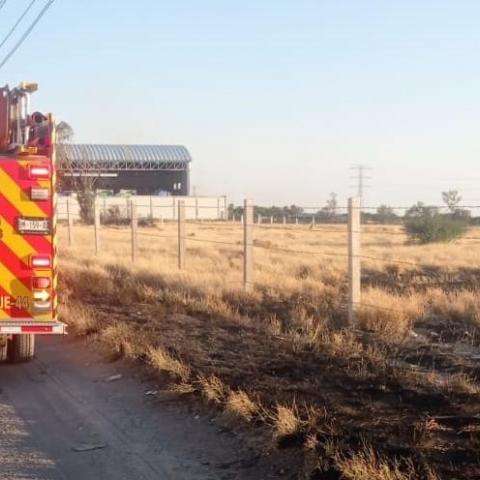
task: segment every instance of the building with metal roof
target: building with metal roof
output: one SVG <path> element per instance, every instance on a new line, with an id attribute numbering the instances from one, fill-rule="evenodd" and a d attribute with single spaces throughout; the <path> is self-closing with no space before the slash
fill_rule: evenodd
<path id="1" fill-rule="evenodd" d="M 61 190 L 67 190 L 72 189 L 73 178 L 85 176 L 96 178 L 95 185 L 96 189 L 112 190 L 115 194 L 122 190 L 134 190 L 138 194 L 156 194 L 189 195 L 189 176 L 191 157 L 188 151 L 184 146 L 172 145 L 116 145 L 94 144 L 59 144 L 57 148 L 57 166 L 59 177 L 63 179 L 61 183 Z"/>

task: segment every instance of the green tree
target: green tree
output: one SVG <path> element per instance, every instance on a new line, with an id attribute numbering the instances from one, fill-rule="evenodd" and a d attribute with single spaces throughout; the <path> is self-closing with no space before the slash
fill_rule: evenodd
<path id="1" fill-rule="evenodd" d="M 416 242 L 423 244 L 437 242 L 447 242 L 459 237 L 465 233 L 469 225 L 468 217 L 460 216 L 453 214 L 441 214 L 436 207 L 427 206 L 420 201 L 406 212 L 405 219 L 405 230 L 410 240 Z"/>
<path id="2" fill-rule="evenodd" d="M 377 208 L 376 214 L 377 220 L 380 223 L 384 224 L 395 223 L 395 222 L 398 218 L 393 209 L 393 208 L 390 207 L 386 205 L 382 205 Z"/>
<path id="3" fill-rule="evenodd" d="M 462 198 L 457 190 L 449 190 L 441 193 L 443 202 L 447 205 L 447 206 L 451 213 L 454 213 L 462 199 Z"/>
<path id="4" fill-rule="evenodd" d="M 328 221 L 333 219 L 336 215 L 337 213 L 338 205 L 337 194 L 333 192 L 330 192 L 328 200 L 327 198 L 326 204 L 320 211 L 320 216 L 324 218 L 324 219 Z"/>
<path id="5" fill-rule="evenodd" d="M 57 168 L 68 174 L 69 181 L 71 182 L 71 186 L 76 194 L 80 210 L 80 216 L 83 222 L 90 224 L 94 222 L 94 210 L 96 193 L 95 190 L 95 184 L 98 176 L 92 174 L 85 169 L 79 171 L 78 166 L 74 166 L 72 160 L 68 154 L 68 149 L 63 146 L 72 142 L 74 135 L 74 130 L 67 122 L 63 121 L 56 125 L 57 155 Z"/>

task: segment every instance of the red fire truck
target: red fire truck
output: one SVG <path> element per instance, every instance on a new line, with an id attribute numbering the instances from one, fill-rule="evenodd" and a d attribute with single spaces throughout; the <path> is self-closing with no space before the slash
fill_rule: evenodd
<path id="1" fill-rule="evenodd" d="M 16 88 L 0 87 L 0 360 L 17 362 L 30 360 L 34 353 L 35 336 L 41 334 L 65 334 L 65 325 L 57 320 L 56 274 L 55 215 L 55 126 L 52 114 L 30 113 L 30 94 L 37 90 L 37 84 L 24 82 Z"/>

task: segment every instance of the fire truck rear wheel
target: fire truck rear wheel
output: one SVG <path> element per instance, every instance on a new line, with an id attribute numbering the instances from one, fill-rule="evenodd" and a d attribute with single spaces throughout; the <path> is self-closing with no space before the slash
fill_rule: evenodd
<path id="1" fill-rule="evenodd" d="M 12 339 L 8 343 L 8 360 L 13 363 L 17 363 L 26 362 L 32 359 L 34 355 L 35 339 L 34 335 L 26 334 L 28 335 L 13 335 Z"/>
<path id="2" fill-rule="evenodd" d="M 0 337 L 0 363 L 6 361 L 8 357 L 7 356 L 8 349 L 7 348 L 7 338 L 5 335 L 4 337 Z"/>

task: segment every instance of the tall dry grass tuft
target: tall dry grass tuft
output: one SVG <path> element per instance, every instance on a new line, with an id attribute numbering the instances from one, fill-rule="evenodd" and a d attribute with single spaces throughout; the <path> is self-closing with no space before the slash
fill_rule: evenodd
<path id="1" fill-rule="evenodd" d="M 191 369 L 183 362 L 173 357 L 161 347 L 149 347 L 147 350 L 147 357 L 150 364 L 156 369 L 160 371 L 166 372 L 171 375 L 182 383 L 187 383 L 191 374 Z"/>
<path id="2" fill-rule="evenodd" d="M 134 359 L 143 357 L 147 351 L 148 347 L 148 340 L 132 326 L 125 323 L 115 323 L 105 327 L 100 334 L 100 338 L 114 358 L 127 358 Z"/>
<path id="3" fill-rule="evenodd" d="M 258 413 L 260 409 L 258 405 L 253 401 L 250 398 L 246 392 L 240 390 L 238 391 L 230 391 L 225 406 L 225 413 L 226 417 L 232 420 L 239 419 L 248 422 L 252 421 Z"/>
<path id="4" fill-rule="evenodd" d="M 444 319 L 451 320 L 471 326 L 480 329 L 480 296 L 478 292 L 469 290 L 462 290 L 454 292 L 447 292 L 437 289 L 432 289 L 427 294 L 427 299 L 432 313 L 439 316 Z"/>
<path id="5" fill-rule="evenodd" d="M 213 375 L 208 376 L 208 377 L 200 375 L 198 379 L 198 383 L 201 391 L 205 398 L 209 401 L 215 404 L 220 405 L 224 403 L 230 392 L 229 387 L 222 382 L 217 376 Z"/>
<path id="6" fill-rule="evenodd" d="M 59 305 L 59 314 L 60 320 L 66 323 L 73 331 L 77 335 L 89 335 L 99 331 L 100 327 L 94 313 L 93 309 L 78 302 L 71 302 L 67 303 L 63 303 Z"/>
<path id="7" fill-rule="evenodd" d="M 390 462 L 382 458 L 370 447 L 365 447 L 362 451 L 351 454 L 352 455 L 336 454 L 335 463 L 342 476 L 341 478 L 347 480 L 416 480 L 418 476 L 411 461 L 401 470 L 398 461 Z"/>
<path id="8" fill-rule="evenodd" d="M 423 298 L 419 294 L 413 293 L 406 295 L 395 295 L 379 288 L 371 287 L 362 292 L 362 301 L 357 314 L 360 328 L 376 332 L 380 334 L 387 339 L 400 339 L 405 337 L 412 328 L 416 321 L 423 317 L 425 309 Z"/>
<path id="9" fill-rule="evenodd" d="M 293 437 L 300 434 L 305 424 L 300 417 L 298 409 L 294 402 L 291 406 L 281 405 L 277 404 L 273 419 L 273 424 L 276 438 L 279 440 L 289 437 Z"/>

